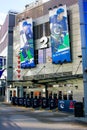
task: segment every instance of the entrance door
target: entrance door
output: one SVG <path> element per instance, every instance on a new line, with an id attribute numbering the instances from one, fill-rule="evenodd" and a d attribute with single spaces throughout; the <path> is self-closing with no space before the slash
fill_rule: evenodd
<path id="1" fill-rule="evenodd" d="M 13 97 L 17 96 L 16 95 L 16 90 L 13 90 Z"/>
<path id="2" fill-rule="evenodd" d="M 8 88 L 7 95 L 7 102 L 11 102 L 11 98 L 15 96 L 17 96 L 17 88 Z"/>

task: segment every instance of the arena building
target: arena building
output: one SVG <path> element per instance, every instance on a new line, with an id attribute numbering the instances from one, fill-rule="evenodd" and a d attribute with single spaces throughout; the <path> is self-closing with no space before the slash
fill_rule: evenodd
<path id="1" fill-rule="evenodd" d="M 13 96 L 22 97 L 26 96 L 30 96 L 30 93 L 33 92 L 34 96 L 38 96 L 41 92 L 42 96 L 44 96 L 48 97 L 51 92 L 52 96 L 57 93 L 58 98 L 61 99 L 71 99 L 79 101 L 82 101 L 84 96 L 83 78 L 82 63 L 81 37 L 80 30 L 80 16 L 79 9 L 78 0 L 51 0 L 45 3 L 44 3 L 40 0 L 25 6 L 25 9 L 20 13 L 16 15 L 16 23 L 14 28 L 13 45 L 13 71 L 13 75 L 12 80 L 9 80 L 8 93 L 8 101 L 10 101 L 12 95 Z"/>

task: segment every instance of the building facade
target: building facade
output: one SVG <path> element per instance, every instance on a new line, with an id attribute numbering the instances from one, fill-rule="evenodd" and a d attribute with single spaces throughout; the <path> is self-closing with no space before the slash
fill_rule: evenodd
<path id="1" fill-rule="evenodd" d="M 8 96 L 8 101 L 10 101 L 10 97 L 15 95 L 19 97 L 28 96 L 33 91 L 35 97 L 40 91 L 43 96 L 48 96 L 50 92 L 52 95 L 57 94 L 57 96 L 62 95 L 62 99 L 68 99 L 72 98 L 73 100 L 82 101 L 84 96 L 83 80 L 82 61 L 81 41 L 80 26 L 79 8 L 78 1 L 76 0 L 61 0 L 55 1 L 57 0 L 51 0 L 46 3 L 42 3 L 41 0 L 36 2 L 25 6 L 25 10 L 23 12 L 16 15 L 16 24 L 14 28 L 13 49 L 13 77 L 10 81 L 10 83 L 8 87 Z M 59 28 L 51 26 L 54 25 L 52 24 L 57 25 L 55 24 L 62 25 L 56 21 L 56 17 L 55 11 L 57 11 L 58 15 L 63 12 L 65 13 L 64 18 L 66 15 L 68 29 L 63 31 L 62 32 L 60 38 L 57 43 L 58 43 L 57 47 L 61 49 L 56 51 L 58 52 L 56 54 L 55 51 L 55 45 L 54 36 L 51 29 L 55 28 L 54 30 L 59 37 L 59 33 L 57 29 L 61 29 L 61 25 Z M 27 36 L 24 31 L 25 25 L 27 25 L 29 30 L 30 29 L 31 29 L 31 33 Z M 61 46 L 61 44 L 64 39 L 66 44 Z M 67 37 L 68 39 L 68 44 L 66 41 Z M 62 51 L 62 53 L 58 53 Z M 9 94 L 10 93 L 12 93 L 12 95 Z M 70 34 L 67 36 L 65 35 Z M 30 32 L 30 30 L 27 31 Z M 26 43 L 26 45 L 23 44 Z"/>
<path id="2" fill-rule="evenodd" d="M 10 82 L 10 79 L 12 82 L 13 72 L 13 68 L 12 70 L 13 62 L 13 28 L 15 25 L 15 15 L 18 13 L 10 11 L 9 11 L 5 19 L 4 23 L 1 27 L 0 32 L 0 73 L 1 71 L 0 76 L 0 96 L 3 97 L 4 97 L 3 101 L 5 98 L 6 95 L 7 97 L 7 93 L 5 96 L 5 91 L 7 86 L 9 86 Z"/>

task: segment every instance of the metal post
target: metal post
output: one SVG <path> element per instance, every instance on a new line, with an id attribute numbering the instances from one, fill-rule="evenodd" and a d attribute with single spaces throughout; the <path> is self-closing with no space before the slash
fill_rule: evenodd
<path id="1" fill-rule="evenodd" d="M 86 7 L 87 8 L 86 4 L 87 6 L 87 0 L 79 0 L 79 4 L 80 18 L 80 23 L 81 35 L 81 39 L 82 53 L 82 58 L 83 72 L 83 77 L 84 91 L 84 113 L 86 117 L 87 115 L 87 34 L 86 36 L 87 30 L 87 26 L 86 28 L 87 24 L 86 22 L 87 20 L 84 19 L 87 19 L 86 17 L 87 17 L 85 14 L 87 13 L 86 11 L 87 11 Z"/>

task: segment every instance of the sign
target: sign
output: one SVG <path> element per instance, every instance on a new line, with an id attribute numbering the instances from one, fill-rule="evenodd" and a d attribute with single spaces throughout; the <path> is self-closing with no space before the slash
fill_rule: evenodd
<path id="1" fill-rule="evenodd" d="M 65 111 L 66 109 L 65 105 L 65 101 L 63 100 L 59 100 L 58 103 L 58 109 L 62 111 Z"/>
<path id="2" fill-rule="evenodd" d="M 71 61 L 70 46 L 69 34 L 68 30 L 68 26 L 67 13 L 66 5 L 63 6 L 61 6 L 56 9 L 50 10 L 49 13 L 50 29 L 51 33 L 50 39 L 51 43 L 52 55 L 52 62 L 56 64 L 66 62 L 64 61 L 69 62 Z"/>
<path id="3" fill-rule="evenodd" d="M 74 110 L 74 104 L 77 102 L 73 100 L 58 100 L 58 110 L 63 111 L 69 112 L 73 112 Z"/>
<path id="4" fill-rule="evenodd" d="M 49 41 L 48 37 L 44 36 L 40 39 L 41 47 L 40 45 L 40 49 L 47 48 L 48 46 L 48 41 Z"/>
<path id="5" fill-rule="evenodd" d="M 26 20 L 25 20 L 21 22 L 20 23 L 20 50 L 19 55 L 20 53 L 21 68 L 25 68 L 23 69 L 35 67 L 34 56 L 34 49 L 33 34 L 33 24 L 32 19 L 28 19 Z"/>
<path id="6" fill-rule="evenodd" d="M 3 73 L 6 68 L 5 69 L 6 63 L 6 58 L 2 56 L 0 56 L 0 77 L 1 77 Z"/>

